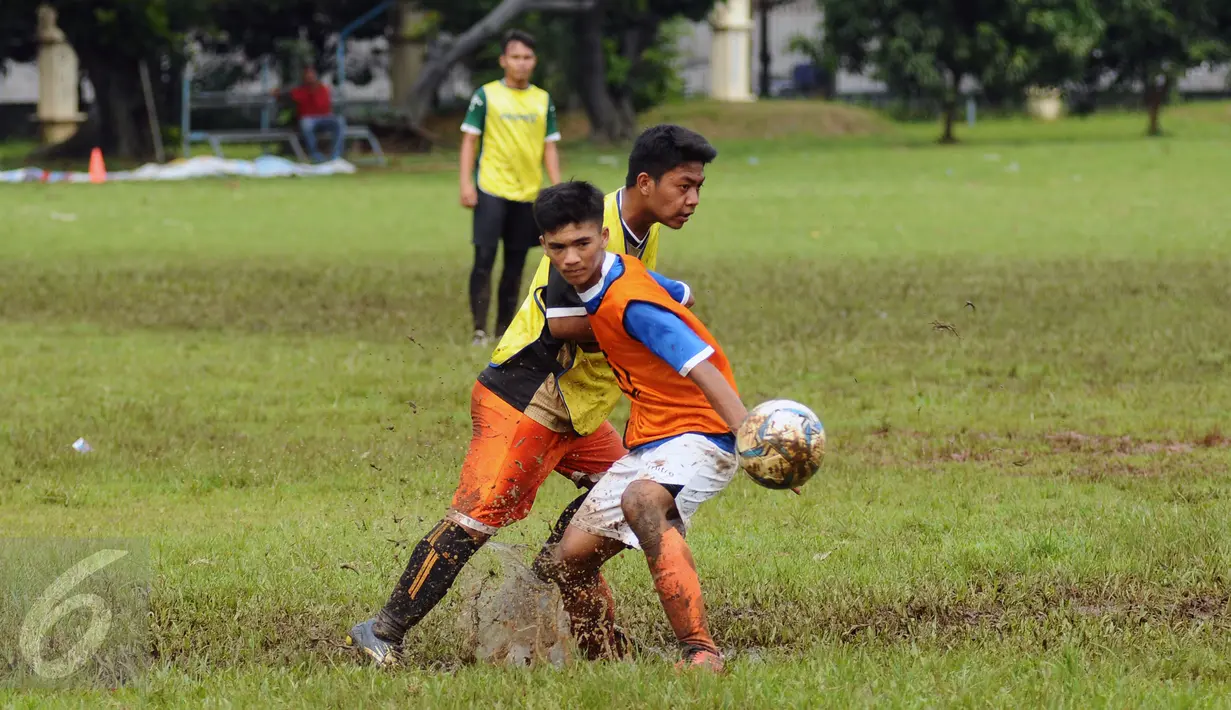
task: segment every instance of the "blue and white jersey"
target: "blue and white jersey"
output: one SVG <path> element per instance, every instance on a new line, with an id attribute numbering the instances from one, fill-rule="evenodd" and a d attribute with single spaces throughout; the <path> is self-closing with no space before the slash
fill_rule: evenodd
<path id="1" fill-rule="evenodd" d="M 655 304 L 637 301 L 629 304 L 625 311 L 623 322 L 626 332 L 667 363 L 682 376 L 686 375 L 698 364 L 713 354 L 714 350 L 706 343 L 678 316 Z M 605 258 L 600 282 L 584 292 L 578 293 L 588 315 L 596 312 L 609 286 L 625 272 L 622 260 L 614 254 L 608 253 Z M 692 294 L 688 285 L 651 271 L 650 274 L 672 299 L 686 305 Z"/>

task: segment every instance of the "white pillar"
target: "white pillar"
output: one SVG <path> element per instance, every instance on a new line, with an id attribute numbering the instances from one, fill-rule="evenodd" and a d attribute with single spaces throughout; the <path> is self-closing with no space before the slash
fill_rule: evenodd
<path id="1" fill-rule="evenodd" d="M 751 90 L 751 33 L 753 26 L 751 0 L 726 0 L 716 5 L 709 19 L 713 29 L 710 67 L 711 99 L 728 102 L 754 102 L 755 97 Z"/>
<path id="2" fill-rule="evenodd" d="M 79 81 L 77 55 L 58 26 L 56 11 L 48 5 L 41 5 L 38 9 L 37 40 L 39 44 L 38 56 L 39 94 L 35 119 L 41 124 L 43 143 L 48 145 L 62 142 L 73 136 L 86 116 L 78 111 Z"/>

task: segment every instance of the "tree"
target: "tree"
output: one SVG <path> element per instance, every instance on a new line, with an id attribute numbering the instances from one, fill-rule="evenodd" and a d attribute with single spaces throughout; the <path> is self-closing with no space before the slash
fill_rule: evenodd
<path id="1" fill-rule="evenodd" d="M 0 2 L 0 74 L 4 71 L 6 61 L 26 62 L 34 59 L 36 48 L 34 40 L 36 30 L 36 13 L 29 3 L 10 1 Z"/>
<path id="2" fill-rule="evenodd" d="M 1148 113 L 1148 136 L 1161 135 L 1160 115 L 1162 107 L 1178 80 L 1191 68 L 1206 62 L 1224 61 L 1231 56 L 1228 38 L 1231 33 L 1231 9 L 1222 0 L 1099 0 L 1101 14 L 1106 28 L 1097 49 L 1092 55 L 1089 67 L 1094 73 L 1109 74 L 1113 84 L 1140 84 Z"/>
<path id="3" fill-rule="evenodd" d="M 58 23 L 78 55 L 80 69 L 93 87 L 95 98 L 85 125 L 67 142 L 35 151 L 37 158 L 79 157 L 97 145 L 116 157 L 143 159 L 153 155 L 153 141 L 149 131 L 139 71 L 142 60 L 150 69 L 160 116 L 168 116 L 179 91 L 179 76 L 186 60 L 185 47 L 190 35 L 203 41 L 207 49 L 218 51 L 239 50 L 252 59 L 276 50 L 278 41 L 301 34 L 319 57 L 334 32 L 372 7 L 371 0 L 266 0 L 258 4 L 247 0 L 6 0 L 0 4 L 0 59 L 29 60 L 36 50 L 33 30 L 38 6 L 46 2 L 58 11 Z M 378 22 L 374 28 L 364 28 L 369 35 L 383 30 Z"/>
<path id="4" fill-rule="evenodd" d="M 475 54 L 485 43 L 489 43 L 504 29 L 527 13 L 571 17 L 566 56 L 560 58 L 573 78 L 573 85 L 592 124 L 592 137 L 602 140 L 621 140 L 633 136 L 637 113 L 665 93 L 664 77 L 671 75 L 670 58 L 674 39 L 665 35 L 664 24 L 674 18 L 702 19 L 712 8 L 716 0 L 501 0 L 498 4 L 490 0 L 424 0 L 425 8 L 440 11 L 444 22 L 442 29 L 457 36 L 429 60 L 403 108 L 412 123 L 420 122 L 430 107 L 431 99 L 453 65 Z"/>
<path id="5" fill-rule="evenodd" d="M 146 61 L 157 84 L 162 88 L 163 68 L 175 68 L 183 56 L 175 51 L 184 31 L 203 20 L 213 0 L 5 0 L 3 16 L 17 18 L 17 23 L 9 24 L 0 19 L 0 44 L 7 45 L 6 53 L 17 59 L 30 59 L 36 50 L 34 33 L 24 24 L 25 18 L 36 19 L 38 5 L 48 4 L 58 12 L 57 22 L 78 55 L 80 68 L 94 89 L 94 102 L 86 122 L 74 137 L 64 143 L 35 151 L 35 156 L 43 158 L 78 157 L 97 145 L 120 157 L 143 158 L 153 155 L 153 141 L 149 131 L 139 70 L 142 61 Z"/>
<path id="6" fill-rule="evenodd" d="M 340 30 L 356 18 L 371 10 L 375 0 L 263 0 L 259 3 L 248 0 L 212 0 L 213 4 L 206 23 L 199 27 L 198 37 L 207 49 L 218 51 L 239 50 L 252 59 L 278 52 L 282 43 L 289 39 L 301 40 L 309 47 L 318 69 L 327 70 L 332 66 L 332 56 L 325 51 Z M 386 24 L 374 21 L 359 28 L 352 37 L 360 38 L 377 36 L 385 32 Z"/>
<path id="7" fill-rule="evenodd" d="M 824 30 L 829 43 L 845 68 L 858 72 L 871 67 L 893 92 L 937 98 L 943 107 L 944 127 L 941 142 L 955 142 L 953 126 L 963 82 L 969 79 L 990 85 L 1023 87 L 1033 82 L 1048 83 L 1070 75 L 1096 44 L 1102 25 L 1093 0 L 986 0 L 971 2 L 956 0 L 821 0 L 825 13 Z"/>
<path id="8" fill-rule="evenodd" d="M 794 0 L 754 0 L 753 9 L 757 16 L 759 47 L 759 97 L 768 99 L 771 95 L 771 70 L 772 56 L 769 44 L 771 15 L 773 10 Z"/>
<path id="9" fill-rule="evenodd" d="M 233 53 L 251 60 L 277 51 L 290 38 L 307 45 L 322 69 L 328 69 L 331 54 L 324 51 L 340 28 L 372 7 L 370 0 L 127 0 L 8 0 L 0 4 L 0 58 L 30 59 L 35 52 L 33 28 L 38 4 L 48 1 L 59 11 L 59 24 L 79 55 L 81 69 L 95 89 L 95 100 L 83 129 L 66 143 L 39 151 L 39 157 L 77 157 L 97 144 L 116 157 L 145 158 L 153 153 L 138 70 L 143 60 L 151 68 L 160 116 L 173 115 L 189 37 L 213 53 Z M 445 35 L 400 107 L 413 126 L 421 124 L 451 66 L 468 58 L 525 13 L 535 13 L 559 36 L 557 44 L 566 48 L 554 69 L 581 95 L 598 137 L 627 138 L 635 127 L 635 113 L 673 91 L 672 43 L 663 28 L 666 20 L 678 16 L 700 19 L 712 8 L 715 0 L 421 0 L 419 5 L 438 19 Z M 356 36 L 369 36 L 386 30 L 380 22 L 363 27 Z M 251 66 L 239 66 L 235 71 L 255 71 Z"/>
<path id="10" fill-rule="evenodd" d="M 420 75 L 408 93 L 406 100 L 401 107 L 406 117 L 412 125 L 420 125 L 431 109 L 433 99 L 452 67 L 460 61 L 469 56 L 494 37 L 523 12 L 539 7 L 536 3 L 552 2 L 556 0 L 501 0 L 498 4 L 482 13 L 478 20 L 469 21 L 488 4 L 483 0 L 477 2 L 449 2 L 445 0 L 435 0 L 423 3 L 428 9 L 442 12 L 442 17 L 457 18 L 462 23 L 468 23 L 465 30 L 445 45 L 425 63 Z M 584 7 L 588 0 L 576 0 L 576 4 L 570 3 L 568 8 Z M 445 5 L 453 4 L 452 13 L 444 13 Z"/>
<path id="11" fill-rule="evenodd" d="M 672 89 L 662 81 L 674 77 L 675 39 L 667 30 L 669 21 L 679 19 L 696 21 L 705 18 L 715 5 L 715 0 L 602 0 L 589 12 L 577 17 L 578 57 L 576 87 L 583 100 L 591 124 L 592 138 L 604 141 L 627 140 L 636 134 L 636 114 L 661 101 Z"/>
<path id="12" fill-rule="evenodd" d="M 806 94 L 817 92 L 825 99 L 832 99 L 836 93 L 837 85 L 837 74 L 840 64 L 839 58 L 827 41 L 822 30 L 816 37 L 803 34 L 793 35 L 789 41 L 788 48 L 792 51 L 805 56 L 817 73 L 814 84 L 810 83 L 796 88 Z"/>

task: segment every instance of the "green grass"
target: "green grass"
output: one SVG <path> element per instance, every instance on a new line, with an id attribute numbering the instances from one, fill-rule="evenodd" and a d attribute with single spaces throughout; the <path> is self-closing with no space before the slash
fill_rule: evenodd
<path id="1" fill-rule="evenodd" d="M 1224 705 L 1231 680 L 1227 568 L 1231 560 L 1228 405 L 1231 400 L 1231 227 L 1226 217 L 1224 108 L 1173 114 L 1169 139 L 1141 140 L 1142 116 L 1114 116 L 1042 127 L 1020 122 L 980 123 L 953 149 L 930 146 L 931 125 L 847 140 L 721 141 L 697 217 L 681 232 L 665 232 L 660 269 L 695 286 L 699 312 L 729 352 L 746 402 L 788 396 L 816 407 L 831 437 L 828 461 L 801 497 L 772 493 L 742 478 L 699 513 L 691 537 L 717 638 L 734 658 L 728 678 L 678 678 L 655 652 L 632 663 L 514 671 L 461 663 L 455 594 L 413 634 L 407 669 L 387 674 L 357 667 L 338 643 L 348 626 L 382 604 L 413 542 L 445 511 L 468 435 L 468 389 L 489 353 L 470 347 L 464 293 L 470 233 L 451 172 L 366 172 L 351 178 L 90 186 L 17 185 L 0 188 L 5 237 L 0 243 L 0 525 L 6 536 L 140 536 L 151 541 L 153 670 L 140 684 L 114 691 L 0 695 L 0 702 L 22 705 L 323 705 L 359 703 L 441 707 L 610 707 L 665 707 L 869 706 L 1142 707 Z M 670 656 L 672 638 L 640 558 L 627 553 L 610 565 L 621 621 L 641 642 Z M 561 479 L 547 483 L 530 518 L 501 534 L 501 541 L 534 549 L 574 489 Z M 623 175 L 591 150 L 566 153 L 566 173 L 614 187 Z M 82 435 L 97 451 L 81 456 L 68 447 Z"/>

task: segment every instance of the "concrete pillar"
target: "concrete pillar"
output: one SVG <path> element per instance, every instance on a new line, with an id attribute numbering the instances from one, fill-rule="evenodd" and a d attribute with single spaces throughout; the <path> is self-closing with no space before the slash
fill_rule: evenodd
<path id="1" fill-rule="evenodd" d="M 431 17 L 412 0 L 399 0 L 393 11 L 393 32 L 390 38 L 390 66 L 391 98 L 394 105 L 401 105 L 409 95 L 410 90 L 421 73 L 426 57 L 427 37 L 432 27 Z"/>
<path id="2" fill-rule="evenodd" d="M 728 102 L 748 102 L 756 100 L 751 89 L 751 33 L 753 26 L 751 0 L 726 0 L 716 5 L 710 17 L 710 23 L 713 29 L 710 67 L 711 99 Z"/>
<path id="3" fill-rule="evenodd" d="M 38 103 L 35 118 L 41 125 L 42 140 L 45 145 L 57 144 L 73 136 L 86 118 L 84 113 L 79 112 L 79 87 L 78 58 L 62 30 L 58 28 L 56 11 L 48 5 L 40 5 L 37 11 L 38 22 L 37 26 L 39 87 Z"/>

